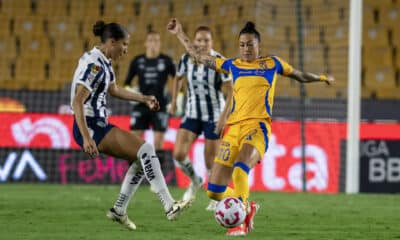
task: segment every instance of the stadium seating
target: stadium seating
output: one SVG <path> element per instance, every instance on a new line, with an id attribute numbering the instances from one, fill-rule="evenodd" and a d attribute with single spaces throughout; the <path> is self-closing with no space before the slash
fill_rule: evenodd
<path id="1" fill-rule="evenodd" d="M 366 68 L 364 77 L 364 81 L 365 87 L 366 87 L 372 90 L 377 90 L 381 88 L 389 89 L 390 88 L 396 88 L 395 73 L 392 67 L 382 67 L 378 66 L 376 67 L 370 67 Z"/>
<path id="2" fill-rule="evenodd" d="M 19 16 L 28 16 L 32 13 L 31 4 L 31 0 L 17 0 L 19 1 L 13 0 L 1 0 L 1 16 L 8 16 L 12 17 Z"/>
<path id="3" fill-rule="evenodd" d="M 70 19 L 66 17 L 68 14 L 68 6 L 69 1 L 65 0 L 58 0 L 54 1 L 48 0 L 37 0 L 33 1 L 35 4 L 35 9 L 36 7 L 35 13 L 39 15 L 44 17 L 47 16 L 52 18 L 63 17 L 65 18 L 63 19 L 69 20 Z"/>
<path id="4" fill-rule="evenodd" d="M 0 59 L 4 59 L 11 60 L 16 58 L 17 54 L 16 45 L 16 41 L 14 37 L 1 37 L 0 40 Z"/>
<path id="5" fill-rule="evenodd" d="M 0 0 L 0 53 L 2 78 L 1 83 L 2 88 L 56 89 L 71 80 L 72 72 L 82 51 L 90 48 L 99 41 L 92 34 L 92 25 L 100 19 L 119 22 L 126 26 L 131 35 L 131 39 L 128 56 L 115 67 L 119 81 L 125 77 L 129 62 L 137 54 L 142 53 L 145 34 L 148 30 L 158 31 L 161 35 L 163 52 L 173 56 L 176 62 L 185 51 L 176 39 L 165 31 L 165 25 L 170 17 L 175 16 L 181 19 L 185 29 L 191 37 L 199 25 L 209 25 L 214 33 L 214 48 L 225 56 L 234 58 L 238 53 L 236 40 L 239 31 L 248 20 L 255 21 L 262 36 L 262 53 L 277 55 L 299 68 L 298 29 L 295 1 L 291 0 L 274 1 L 270 0 L 259 1 L 251 0 L 245 2 L 238 0 L 205 0 L 197 1 L 175 0 L 167 2 L 160 0 L 139 1 L 123 0 Z M 308 97 L 341 97 L 346 95 L 347 81 L 348 28 L 349 10 L 348 1 L 324 0 L 303 1 L 302 11 L 303 27 L 303 68 L 307 71 L 320 73 L 326 71 L 334 75 L 337 81 L 331 90 L 319 89 L 315 86 L 307 86 Z M 365 0 L 363 10 L 363 97 L 400 98 L 396 91 L 400 91 L 398 77 L 400 69 L 400 30 L 398 26 L 400 15 L 400 1 L 392 0 L 381 1 Z M 16 70 L 26 71 L 27 60 L 34 58 L 44 66 L 31 80 L 37 84 L 28 84 L 29 79 Z M 285 85 L 277 86 L 277 96 L 297 97 L 299 93 L 297 85 Z"/>

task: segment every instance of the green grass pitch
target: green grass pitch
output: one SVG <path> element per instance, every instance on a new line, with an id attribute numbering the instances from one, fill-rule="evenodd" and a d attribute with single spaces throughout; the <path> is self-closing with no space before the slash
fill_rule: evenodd
<path id="1" fill-rule="evenodd" d="M 9 240 L 19 239 L 30 240 L 54 239 L 59 240 L 114 239 L 112 240 L 124 239 L 175 240 L 198 239 L 213 240 L 234 238 L 224 236 L 225 230 L 215 222 L 213 214 L 204 210 L 208 202 L 205 192 L 199 192 L 196 200 L 192 206 L 174 222 L 167 221 L 161 205 L 155 195 L 149 191 L 147 186 L 140 188 L 129 207 L 128 213 L 139 228 L 135 231 L 128 231 L 118 224 L 110 221 L 105 216 L 106 210 L 113 205 L 119 190 L 119 186 L 91 185 L 70 185 L 66 186 L 34 184 L 0 184 L 0 239 Z M 261 206 L 259 213 L 255 216 L 255 230 L 245 237 L 247 239 L 280 240 L 294 239 L 314 240 L 330 239 L 328 240 L 358 239 L 369 240 L 400 239 L 400 195 L 349 195 L 339 194 L 335 195 L 290 193 L 269 193 L 253 192 L 250 198 L 259 202 Z M 183 193 L 184 189 L 170 188 L 175 198 L 179 198 Z"/>

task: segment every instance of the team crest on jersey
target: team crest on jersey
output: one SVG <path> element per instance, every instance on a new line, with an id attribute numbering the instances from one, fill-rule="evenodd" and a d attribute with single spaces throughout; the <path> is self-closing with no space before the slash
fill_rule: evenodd
<path id="1" fill-rule="evenodd" d="M 159 61 L 157 66 L 157 70 L 161 72 L 162 71 L 164 71 L 166 67 L 164 62 L 163 61 Z"/>
<path id="2" fill-rule="evenodd" d="M 262 69 L 271 69 L 275 67 L 275 62 L 271 59 L 266 59 L 268 60 L 263 60 L 259 62 L 259 67 Z"/>
<path id="3" fill-rule="evenodd" d="M 93 64 L 90 70 L 90 73 L 87 78 L 88 81 L 91 82 L 95 79 L 96 75 L 100 72 L 98 71 L 101 71 L 101 67 L 97 65 Z"/>
<path id="4" fill-rule="evenodd" d="M 91 68 L 91 74 L 96 75 L 98 75 L 96 74 L 100 71 L 101 67 L 94 64 Z"/>
<path id="5" fill-rule="evenodd" d="M 262 69 L 266 69 L 267 67 L 266 61 L 262 60 L 264 61 L 259 61 L 259 67 Z"/>

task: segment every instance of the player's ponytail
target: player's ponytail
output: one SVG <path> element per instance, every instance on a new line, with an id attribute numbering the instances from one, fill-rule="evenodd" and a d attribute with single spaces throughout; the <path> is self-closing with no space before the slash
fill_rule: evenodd
<path id="1" fill-rule="evenodd" d="M 100 37 L 102 36 L 105 29 L 106 25 L 104 21 L 97 21 L 93 26 L 93 32 L 95 36 L 100 36 Z"/>
<path id="2" fill-rule="evenodd" d="M 94 35 L 100 37 L 102 43 L 105 43 L 108 38 L 112 38 L 116 40 L 122 39 L 128 36 L 128 33 L 124 27 L 117 23 L 110 23 L 106 24 L 105 22 L 100 20 L 96 22 L 93 26 L 93 31 Z"/>
<path id="3" fill-rule="evenodd" d="M 248 21 L 241 31 L 240 30 L 239 36 L 243 34 L 254 34 L 258 41 L 260 41 L 261 40 L 259 32 L 256 30 L 255 25 L 253 22 L 249 21 Z"/>

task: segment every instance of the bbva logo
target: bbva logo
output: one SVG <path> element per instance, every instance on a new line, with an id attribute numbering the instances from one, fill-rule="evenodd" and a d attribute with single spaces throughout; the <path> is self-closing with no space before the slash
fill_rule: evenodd
<path id="1" fill-rule="evenodd" d="M 22 153 L 20 158 L 18 160 L 18 152 L 13 152 L 9 153 L 3 165 L 4 166 L 0 166 L 0 182 L 6 182 L 11 173 L 12 175 L 12 179 L 17 180 L 21 179 L 24 173 L 26 168 L 29 166 L 33 172 L 36 177 L 41 181 L 45 181 L 47 179 L 47 175 L 29 151 L 25 149 Z M 13 168 L 14 172 L 12 173 Z"/>

